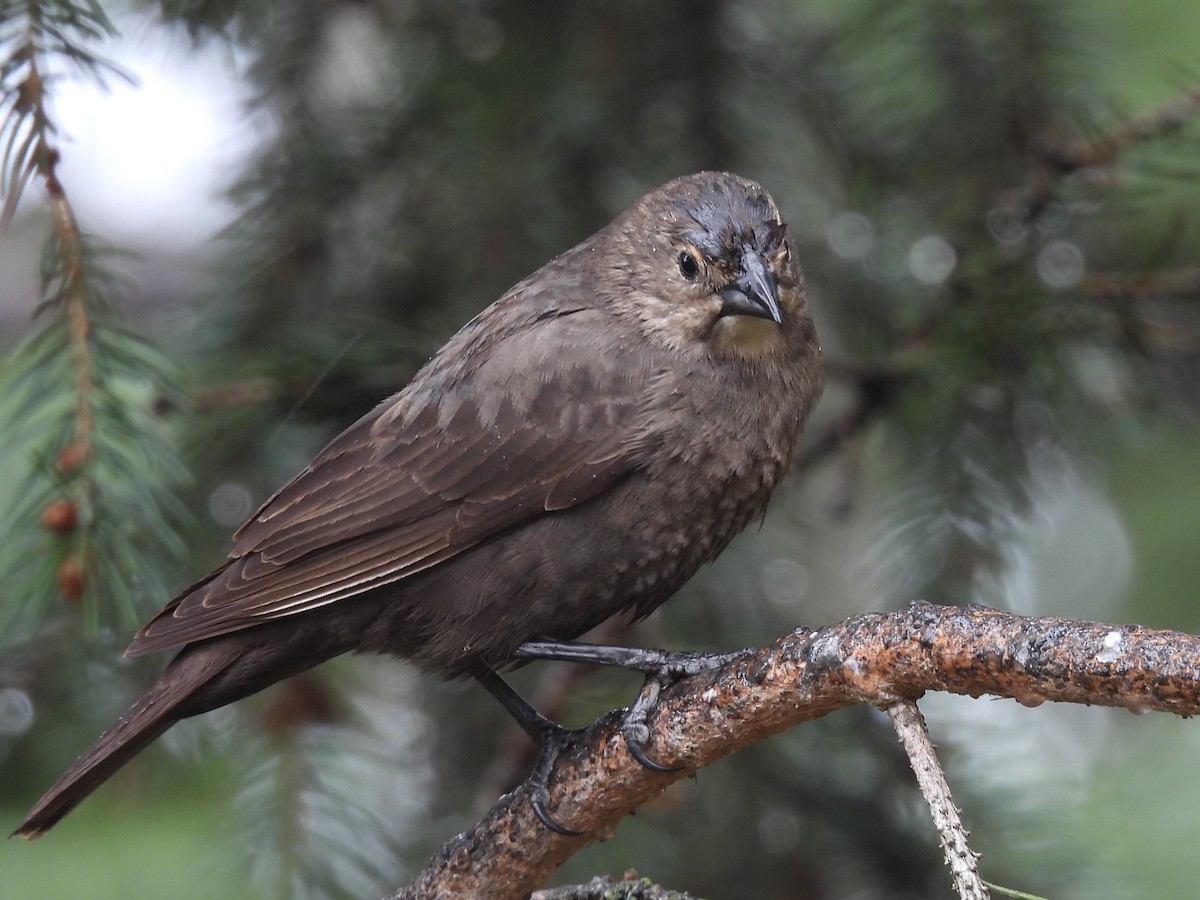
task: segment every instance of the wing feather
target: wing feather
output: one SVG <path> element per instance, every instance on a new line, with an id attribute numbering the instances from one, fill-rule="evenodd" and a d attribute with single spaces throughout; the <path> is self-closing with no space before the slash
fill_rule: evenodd
<path id="1" fill-rule="evenodd" d="M 533 518 L 583 503 L 611 487 L 638 465 L 637 441 L 644 377 L 635 354 L 597 351 L 595 337 L 602 313 L 575 308 L 568 314 L 531 316 L 472 356 L 463 348 L 480 329 L 480 318 L 458 334 L 406 389 L 364 417 L 328 445 L 304 471 L 274 495 L 237 534 L 228 563 L 179 596 L 139 632 L 127 653 L 134 655 L 208 638 L 344 600 L 425 570 Z"/>

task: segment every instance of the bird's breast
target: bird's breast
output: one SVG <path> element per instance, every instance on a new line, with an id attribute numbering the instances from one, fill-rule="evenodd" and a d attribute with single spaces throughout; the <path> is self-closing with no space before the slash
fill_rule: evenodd
<path id="1" fill-rule="evenodd" d="M 658 434 L 641 473 L 627 484 L 628 502 L 640 511 L 625 560 L 631 580 L 630 594 L 639 598 L 638 611 L 648 612 L 704 563 L 714 559 L 741 530 L 764 513 L 771 493 L 787 471 L 799 430 L 802 411 L 799 402 L 789 398 L 780 385 L 733 378 L 708 378 L 694 370 L 685 374 L 655 412 L 653 428 Z"/>

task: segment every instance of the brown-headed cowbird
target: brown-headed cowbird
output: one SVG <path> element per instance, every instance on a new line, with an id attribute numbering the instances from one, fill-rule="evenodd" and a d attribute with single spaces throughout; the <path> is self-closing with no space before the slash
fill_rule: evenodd
<path id="1" fill-rule="evenodd" d="M 788 467 L 804 420 L 821 389 L 820 354 L 792 241 L 774 203 L 762 187 L 736 175 L 706 172 L 677 179 L 641 197 L 611 224 L 523 280 L 459 331 L 404 388 L 338 436 L 240 528 L 228 561 L 173 600 L 136 634 L 127 655 L 182 647 L 158 680 L 38 801 L 15 832 L 31 838 L 41 834 L 177 720 L 215 709 L 349 650 L 389 653 L 446 676 L 475 675 L 537 736 L 545 722 L 499 679 L 496 670 L 528 657 L 569 655 L 567 642 L 619 612 L 647 615 L 757 516 Z M 637 657 L 602 660 L 638 665 Z"/>

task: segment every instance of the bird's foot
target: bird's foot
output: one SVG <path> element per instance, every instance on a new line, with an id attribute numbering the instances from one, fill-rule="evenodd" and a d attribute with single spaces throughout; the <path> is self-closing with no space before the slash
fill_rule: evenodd
<path id="1" fill-rule="evenodd" d="M 629 753 L 645 768 L 655 772 L 666 773 L 679 770 L 683 766 L 675 765 L 665 765 L 652 760 L 646 753 L 644 747 L 650 736 L 648 720 L 657 703 L 663 689 L 681 677 L 670 673 L 649 673 L 635 703 L 627 710 L 622 725 L 622 731 Z"/>
<path id="2" fill-rule="evenodd" d="M 539 751 L 537 762 L 525 782 L 531 806 L 539 821 L 551 831 L 564 836 L 579 836 L 581 832 L 562 825 L 548 813 L 549 793 L 549 780 L 558 759 L 564 751 L 580 740 L 581 732 L 570 730 L 543 716 L 492 670 L 483 670 L 476 676 L 480 682 L 509 712 L 537 746 Z"/>
<path id="3" fill-rule="evenodd" d="M 531 808 L 541 823 L 550 830 L 558 834 L 569 837 L 580 836 L 583 832 L 566 827 L 553 818 L 547 810 L 550 798 L 549 789 L 549 780 L 559 756 L 579 740 L 581 732 L 565 728 L 546 720 L 545 724 L 534 737 L 539 749 L 537 762 L 525 782 Z"/>
<path id="4" fill-rule="evenodd" d="M 644 672 L 646 679 L 636 701 L 626 713 L 621 730 L 629 752 L 644 768 L 663 773 L 678 771 L 682 766 L 668 766 L 652 760 L 645 752 L 645 744 L 649 739 L 649 719 L 663 690 L 678 680 L 718 668 L 743 656 L 747 651 L 712 653 L 603 646 L 566 642 L 539 641 L 523 643 L 517 651 L 518 656 L 531 659 L 551 659 L 609 665 Z"/>

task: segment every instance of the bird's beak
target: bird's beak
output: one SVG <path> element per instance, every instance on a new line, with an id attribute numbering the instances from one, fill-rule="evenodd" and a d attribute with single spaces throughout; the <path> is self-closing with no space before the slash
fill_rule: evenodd
<path id="1" fill-rule="evenodd" d="M 737 279 L 719 292 L 722 303 L 719 316 L 742 315 L 768 319 L 781 325 L 781 314 L 778 301 L 777 280 L 759 253 L 747 249 L 741 257 L 741 272 Z"/>

